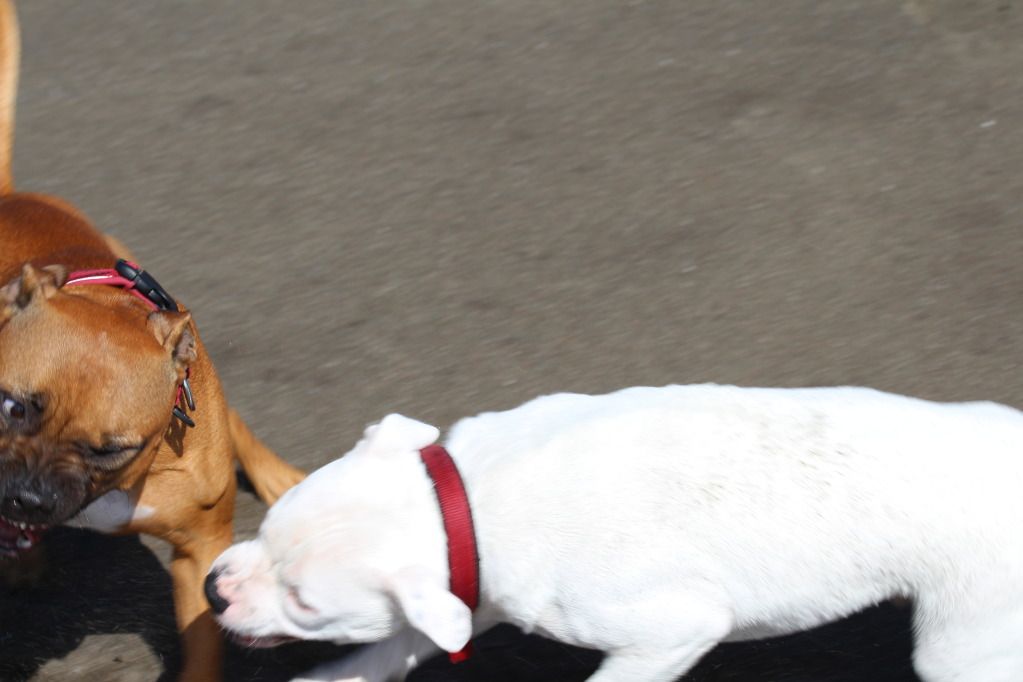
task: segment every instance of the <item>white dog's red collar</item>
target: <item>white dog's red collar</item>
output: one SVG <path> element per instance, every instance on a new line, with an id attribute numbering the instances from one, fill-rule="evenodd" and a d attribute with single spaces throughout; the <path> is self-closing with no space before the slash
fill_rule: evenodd
<path id="1" fill-rule="evenodd" d="M 475 612 L 479 601 L 479 561 L 471 509 L 462 479 L 454 462 L 445 448 L 439 445 L 430 445 L 420 451 L 421 458 L 433 482 L 447 536 L 450 591 Z M 462 650 L 449 654 L 453 664 L 467 659 L 472 651 L 469 643 Z"/>

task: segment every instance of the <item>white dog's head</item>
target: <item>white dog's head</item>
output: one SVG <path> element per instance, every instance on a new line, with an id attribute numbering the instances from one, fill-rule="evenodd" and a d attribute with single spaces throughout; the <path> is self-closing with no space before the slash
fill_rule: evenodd
<path id="1" fill-rule="evenodd" d="M 390 636 L 410 624 L 446 651 L 459 651 L 471 636 L 471 614 L 467 606 L 447 589 L 448 574 L 445 536 L 431 482 L 419 460 L 418 450 L 436 441 L 440 433 L 435 427 L 394 414 L 367 429 L 363 439 L 344 457 L 318 470 L 286 494 L 269 510 L 256 539 L 231 546 L 214 562 L 206 582 L 207 595 L 221 625 L 238 640 L 251 646 L 269 646 L 292 639 L 312 639 L 346 643 L 374 642 Z"/>

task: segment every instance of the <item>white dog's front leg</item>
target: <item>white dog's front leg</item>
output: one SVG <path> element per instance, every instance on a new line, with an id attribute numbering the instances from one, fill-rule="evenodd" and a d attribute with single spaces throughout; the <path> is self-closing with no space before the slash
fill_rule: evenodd
<path id="1" fill-rule="evenodd" d="M 597 671 L 586 682 L 674 682 L 687 672 L 715 645 L 717 641 L 701 641 L 691 643 L 674 651 L 652 651 L 630 650 L 608 654 Z"/>
<path id="2" fill-rule="evenodd" d="M 399 682 L 405 678 L 409 672 L 424 660 L 438 653 L 440 649 L 426 637 L 414 630 L 408 629 L 392 637 L 377 643 L 367 645 L 340 660 L 322 665 L 295 679 L 291 682 Z"/>
<path id="3" fill-rule="evenodd" d="M 636 623 L 655 623 L 658 627 L 648 630 L 639 627 L 630 639 L 632 643 L 608 652 L 599 669 L 586 682 L 674 682 L 691 670 L 703 656 L 728 634 L 732 626 L 732 617 L 723 609 L 704 604 L 698 600 L 670 596 L 644 604 L 631 604 Z M 661 613 L 654 608 L 660 603 Z"/>

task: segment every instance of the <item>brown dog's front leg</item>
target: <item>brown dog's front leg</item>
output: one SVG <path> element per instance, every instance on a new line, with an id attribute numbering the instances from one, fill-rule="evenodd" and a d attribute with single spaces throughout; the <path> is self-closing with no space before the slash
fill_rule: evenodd
<path id="1" fill-rule="evenodd" d="M 174 590 L 175 609 L 182 643 L 182 670 L 179 679 L 183 682 L 217 682 L 222 678 L 223 656 L 223 640 L 221 631 L 213 617 L 204 595 L 203 582 L 213 560 L 231 544 L 231 526 L 227 525 L 219 528 L 219 532 L 175 548 L 170 568 Z"/>

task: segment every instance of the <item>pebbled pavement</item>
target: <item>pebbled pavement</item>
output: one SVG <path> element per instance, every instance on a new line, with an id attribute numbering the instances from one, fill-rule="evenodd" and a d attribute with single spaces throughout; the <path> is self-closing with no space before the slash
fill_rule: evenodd
<path id="1" fill-rule="evenodd" d="M 20 3 L 24 48 L 15 158 L 18 187 L 61 194 L 122 240 L 195 315 L 231 398 L 264 439 L 293 462 L 312 469 L 347 450 L 367 423 L 395 410 L 445 426 L 461 415 L 509 407 L 538 394 L 563 390 L 599 392 L 627 385 L 709 381 L 755 385 L 863 384 L 938 399 L 991 399 L 1023 405 L 1021 353 L 1023 270 L 1023 6 L 1017 0 L 782 0 L 759 4 L 736 0 L 552 2 L 249 0 L 94 2 L 34 0 Z M 0 599 L 0 680 L 151 680 L 172 675 L 176 654 L 164 546 L 67 530 L 53 534 L 47 583 Z M 795 640 L 720 647 L 691 675 L 693 680 L 912 680 L 905 609 L 889 605 Z M 453 669 L 438 661 L 413 680 L 582 680 L 597 663 L 595 655 L 500 631 L 486 638 L 475 662 Z M 228 680 L 283 680 L 336 651 L 316 644 L 267 652 L 230 651 Z M 265 510 L 247 494 L 239 499 L 238 537 L 251 535 Z"/>

